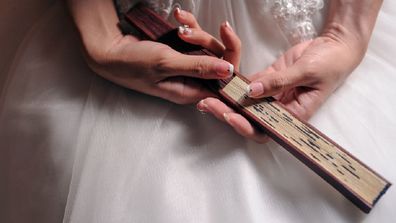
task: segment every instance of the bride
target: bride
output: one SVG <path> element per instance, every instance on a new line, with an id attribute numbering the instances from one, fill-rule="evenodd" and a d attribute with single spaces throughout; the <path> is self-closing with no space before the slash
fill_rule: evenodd
<path id="1" fill-rule="evenodd" d="M 36 221 L 93 222 L 261 222 L 265 221 L 274 222 L 354 222 L 366 218 L 351 203 L 273 142 L 259 145 L 269 139 L 199 84 L 195 79 L 222 79 L 237 69 L 252 81 L 247 90 L 250 97 L 273 96 L 304 120 L 313 117 L 311 122 L 392 181 L 396 175 L 390 171 L 395 153 L 390 149 L 395 140 L 390 136 L 396 122 L 392 115 L 396 105 L 388 102 L 386 97 L 373 100 L 372 96 L 384 86 L 392 86 L 396 81 L 391 67 L 380 75 L 375 72 L 384 63 L 377 63 L 374 53 L 363 68 L 354 70 L 364 58 L 382 1 L 354 1 L 334 0 L 324 4 L 321 0 L 225 1 L 194 0 L 188 1 L 146 1 L 148 5 L 172 22 L 180 24 L 179 35 L 184 41 L 201 45 L 222 56 L 224 60 L 208 57 L 183 55 L 162 44 L 148 41 L 140 41 L 136 36 L 122 34 L 132 31 L 127 27 L 119 28 L 120 15 L 131 7 L 134 1 L 91 0 L 69 0 L 67 4 L 81 41 L 82 54 L 91 71 L 85 66 L 76 46 L 76 38 L 66 16 L 61 17 L 66 30 L 52 21 L 62 10 L 61 2 L 52 8 L 23 45 L 10 69 L 1 99 L 0 139 L 4 139 L 7 187 L 4 205 L 6 223 L 17 219 L 28 219 L 36 214 L 37 198 L 50 206 L 54 214 L 48 214 Z M 395 220 L 396 216 L 391 209 L 395 194 L 390 192 L 370 215 Z M 45 36 L 47 40 L 39 50 L 28 42 Z M 25 212 L 19 216 L 18 202 L 25 201 L 27 195 L 32 203 L 24 204 Z M 17 189 L 18 182 L 33 183 L 29 190 Z M 28 167 L 43 166 L 31 170 L 39 173 L 37 178 L 29 177 Z M 383 107 L 382 113 L 374 113 L 377 104 Z M 58 184 L 55 189 L 42 187 L 52 185 L 55 180 Z M 377 49 L 386 50 L 382 44 L 377 40 Z M 53 169 L 54 176 L 44 170 Z M 394 90 L 389 94 L 396 96 Z"/>
<path id="2" fill-rule="evenodd" d="M 249 122 L 217 99 L 210 97 L 210 93 L 201 86 L 193 79 L 218 79 L 230 77 L 234 69 L 239 70 L 241 43 L 228 21 L 222 23 L 219 30 L 222 43 L 202 29 L 193 14 L 179 8 L 182 4 L 199 8 L 198 14 L 205 14 L 210 17 L 211 12 L 223 7 L 215 4 L 210 8 L 204 8 L 209 3 L 189 1 L 174 2 L 170 1 L 147 1 L 153 8 L 168 17 L 174 7 L 174 18 L 181 24 L 179 37 L 188 42 L 200 45 L 223 57 L 224 60 L 208 57 L 183 55 L 162 44 L 149 41 L 141 41 L 133 35 L 124 35 L 117 25 L 118 19 L 111 1 L 69 1 L 70 8 L 83 42 L 88 63 L 95 72 L 118 85 L 180 104 L 187 104 L 200 101 L 197 106 L 200 111 L 212 113 L 217 118 L 226 122 L 244 137 L 253 139 L 261 143 L 264 137 L 252 127 Z M 295 44 L 275 61 L 264 69 L 255 70 L 250 77 L 252 82 L 247 89 L 249 96 L 254 97 L 274 96 L 294 113 L 304 119 L 308 119 L 345 79 L 360 62 L 365 54 L 380 6 L 382 1 L 369 2 L 365 4 L 334 1 L 330 2 L 329 11 L 321 35 L 314 39 L 315 30 L 311 16 L 324 6 L 322 0 L 278 1 L 272 2 L 271 11 L 276 20 L 272 23 L 279 23 L 290 43 Z M 242 36 L 251 35 L 260 28 L 253 25 L 254 19 L 249 12 L 240 15 L 243 19 L 234 18 L 232 14 L 236 11 L 234 2 L 224 5 L 232 8 L 232 12 L 225 12 L 223 17 L 229 16 L 235 26 L 244 20 L 244 26 L 252 26 L 250 32 L 243 32 Z M 133 5 L 133 1 L 115 1 L 121 14 Z M 251 59 L 254 48 L 246 48 L 248 54 L 245 58 Z M 270 3 L 252 3 L 261 9 Z M 240 12 L 251 4 L 241 4 Z M 216 21 L 203 21 L 203 24 L 208 23 L 216 24 Z M 254 44 L 262 41 L 258 39 Z"/>

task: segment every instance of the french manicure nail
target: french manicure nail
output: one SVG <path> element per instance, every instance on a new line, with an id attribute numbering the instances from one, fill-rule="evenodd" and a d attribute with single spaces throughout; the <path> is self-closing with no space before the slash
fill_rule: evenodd
<path id="1" fill-rule="evenodd" d="M 229 120 L 229 117 L 227 113 L 223 113 L 223 116 L 226 122 L 229 122 L 230 118 Z"/>
<path id="2" fill-rule="evenodd" d="M 208 106 L 205 102 L 203 98 L 197 105 L 197 109 L 203 114 L 207 114 L 206 113 L 208 110 Z"/>
<path id="3" fill-rule="evenodd" d="M 184 17 L 185 15 L 184 9 L 183 11 L 180 7 L 176 7 L 175 12 L 176 10 L 176 12 L 179 16 Z"/>
<path id="4" fill-rule="evenodd" d="M 227 20 L 225 23 L 225 26 L 233 31 L 233 30 L 229 22 Z"/>
<path id="5" fill-rule="evenodd" d="M 215 68 L 219 76 L 224 77 L 230 77 L 234 72 L 234 66 L 232 64 L 225 61 L 221 61 L 223 62 L 217 64 Z"/>
<path id="6" fill-rule="evenodd" d="M 247 86 L 246 91 L 247 95 L 249 96 L 253 96 L 253 97 L 261 95 L 264 93 L 264 89 L 262 83 L 258 82 L 255 82 L 251 83 L 251 84 Z"/>
<path id="7" fill-rule="evenodd" d="M 233 64 L 229 63 L 228 76 L 232 76 L 234 72 L 234 68 Z"/>

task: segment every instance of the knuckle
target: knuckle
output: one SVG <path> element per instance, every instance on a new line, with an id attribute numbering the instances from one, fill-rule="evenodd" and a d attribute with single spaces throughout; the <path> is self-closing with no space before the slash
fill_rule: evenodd
<path id="1" fill-rule="evenodd" d="M 205 77 L 207 69 L 208 68 L 203 57 L 201 58 L 199 58 L 193 63 L 192 72 L 198 76 L 199 77 Z"/>
<path id="2" fill-rule="evenodd" d="M 288 78 L 284 75 L 277 77 L 273 79 L 270 83 L 270 85 L 271 89 L 276 91 L 284 89 L 286 85 L 288 80 L 287 80 Z"/>
<path id="3" fill-rule="evenodd" d="M 171 71 L 171 63 L 173 55 L 171 51 L 167 48 L 161 48 L 157 50 L 157 55 L 154 59 L 155 61 L 153 64 L 152 68 L 155 72 L 156 73 L 163 74 L 169 72 L 170 69 Z"/>

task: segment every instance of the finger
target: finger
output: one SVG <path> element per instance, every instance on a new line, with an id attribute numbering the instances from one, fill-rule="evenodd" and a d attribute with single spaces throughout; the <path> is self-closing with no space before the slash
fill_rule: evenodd
<path id="1" fill-rule="evenodd" d="M 264 134 L 255 129 L 248 120 L 241 115 L 237 113 L 231 108 L 216 98 L 207 98 L 200 101 L 197 105 L 197 109 L 204 112 L 208 112 L 212 114 L 217 118 L 222 121 L 226 122 L 234 128 L 236 132 L 243 136 L 251 139 L 260 143 L 265 143 L 269 138 Z"/>
<path id="2" fill-rule="evenodd" d="M 218 99 L 216 98 L 210 97 L 202 100 L 197 104 L 197 109 L 204 112 L 208 112 L 212 114 L 217 118 L 222 121 L 225 121 L 223 114 L 226 113 L 234 112 L 234 110 L 233 109 L 226 105 Z"/>
<path id="3" fill-rule="evenodd" d="M 209 56 L 193 55 L 185 55 L 173 50 L 168 50 L 161 53 L 154 68 L 160 74 L 164 75 L 165 77 L 178 76 L 182 75 L 192 77 L 203 79 L 223 79 L 228 78 L 232 75 L 234 70 L 234 66 L 230 63 L 224 60 L 214 57 Z"/>
<path id="4" fill-rule="evenodd" d="M 215 38 L 206 32 L 200 29 L 185 27 L 187 26 L 180 26 L 179 29 L 179 37 L 185 41 L 194 44 L 199 45 L 209 50 L 219 57 L 222 57 L 225 49 L 224 45 Z"/>
<path id="5" fill-rule="evenodd" d="M 201 29 L 197 21 L 194 16 L 194 15 L 187 11 L 183 10 L 179 8 L 176 8 L 174 12 L 174 16 L 176 20 L 180 23 L 184 25 L 186 25 L 192 28 L 194 28 Z"/>
<path id="6" fill-rule="evenodd" d="M 173 102 L 179 104 L 186 104 L 195 103 L 205 98 L 214 96 L 213 93 L 206 89 L 201 83 L 196 80 L 186 77 L 172 77 L 157 83 L 155 90 L 153 94 L 154 95 Z"/>
<path id="7" fill-rule="evenodd" d="M 263 133 L 258 131 L 248 120 L 241 115 L 237 113 L 225 113 L 223 114 L 224 118 L 229 125 L 233 127 L 236 132 L 245 137 L 253 140 L 259 143 L 264 143 L 268 142 L 269 138 L 268 136 Z"/>
<path id="8" fill-rule="evenodd" d="M 226 21 L 221 25 L 220 30 L 220 35 L 222 40 L 225 47 L 225 50 L 223 55 L 223 59 L 233 64 L 234 65 L 236 70 L 239 70 L 240 59 L 241 55 L 241 42 L 239 38 L 233 30 L 228 21 Z"/>
<path id="9" fill-rule="evenodd" d="M 280 93 L 295 87 L 303 86 L 312 81 L 310 77 L 298 66 L 294 65 L 284 70 L 271 73 L 264 73 L 261 75 L 254 75 L 259 78 L 253 80 L 248 86 L 246 90 L 248 95 L 251 97 L 256 98 L 272 96 Z"/>

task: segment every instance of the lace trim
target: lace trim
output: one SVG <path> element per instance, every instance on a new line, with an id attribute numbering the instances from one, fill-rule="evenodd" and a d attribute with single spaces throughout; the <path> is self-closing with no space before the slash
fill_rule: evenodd
<path id="1" fill-rule="evenodd" d="M 317 33 L 312 20 L 313 15 L 323 8 L 324 4 L 323 0 L 274 0 L 273 4 L 271 8 L 271 12 L 277 23 L 289 42 L 290 44 L 294 45 L 301 42 L 312 39 L 317 36 Z"/>
<path id="2" fill-rule="evenodd" d="M 168 18 L 169 16 L 176 7 L 182 8 L 182 5 L 188 9 L 192 11 L 195 9 L 195 0 L 183 0 L 179 1 L 175 0 L 145 0 L 144 2 L 151 8 L 165 18 Z M 130 9 L 137 3 L 141 1 L 137 0 L 115 0 L 116 6 L 117 6 L 117 10 L 121 13 L 125 13 Z"/>
<path id="3" fill-rule="evenodd" d="M 312 39 L 318 35 L 313 24 L 313 17 L 319 10 L 323 8 L 324 4 L 323 0 L 272 0 L 272 4 L 270 7 L 271 13 L 278 25 L 290 44 L 294 45 L 301 42 Z M 195 12 L 197 1 L 199 6 L 199 0 L 144 0 L 147 4 L 149 6 L 165 18 L 170 20 L 170 15 L 175 8 L 178 7 Z M 135 4 L 140 0 L 115 0 L 118 11 L 122 13 L 126 12 Z"/>
<path id="4" fill-rule="evenodd" d="M 172 0 L 147 0 L 148 5 L 158 13 L 165 18 L 168 18 L 172 11 L 177 7 L 182 8 L 180 3 L 176 2 L 175 2 Z"/>

